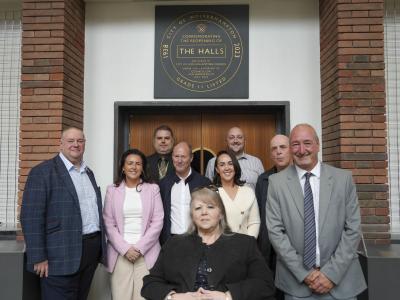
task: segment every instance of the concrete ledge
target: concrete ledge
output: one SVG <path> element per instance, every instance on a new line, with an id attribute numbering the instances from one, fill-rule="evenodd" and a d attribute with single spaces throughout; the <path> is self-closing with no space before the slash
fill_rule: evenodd
<path id="1" fill-rule="evenodd" d="M 399 299 L 400 291 L 400 286 L 399 282 L 400 274 L 400 244 L 393 244 L 389 245 L 366 245 L 366 249 L 365 253 L 360 255 L 360 262 L 367 282 L 368 288 L 365 292 L 358 296 L 358 300 L 386 300 Z"/>
<path id="2" fill-rule="evenodd" d="M 26 271 L 25 264 L 25 245 L 23 241 L 16 241 L 14 237 L 14 240 L 0 240 L 0 265 L 2 268 L 2 272 L 0 272 L 0 283 L 1 299 L 26 300 L 40 300 L 40 286 L 39 277 L 31 273 Z"/>
<path id="3" fill-rule="evenodd" d="M 16 234 L 18 230 L 16 224 L 12 223 L 6 223 L 0 222 L 0 240 L 15 240 L 16 238 Z"/>

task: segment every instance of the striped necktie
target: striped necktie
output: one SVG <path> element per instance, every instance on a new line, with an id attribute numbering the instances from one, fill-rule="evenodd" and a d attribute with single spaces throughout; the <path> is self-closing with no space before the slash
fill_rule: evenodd
<path id="1" fill-rule="evenodd" d="M 304 254 L 303 261 L 304 265 L 308 270 L 314 267 L 316 260 L 316 235 L 315 216 L 312 191 L 309 179 L 312 175 L 312 173 L 308 172 L 304 175 L 305 177 L 304 192 Z"/>

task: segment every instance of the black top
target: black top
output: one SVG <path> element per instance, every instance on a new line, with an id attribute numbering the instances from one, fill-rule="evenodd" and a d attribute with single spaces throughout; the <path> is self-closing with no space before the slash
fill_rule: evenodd
<path id="1" fill-rule="evenodd" d="M 267 171 L 260 175 L 257 181 L 255 192 L 258 204 L 260 215 L 261 222 L 259 234 L 257 240 L 258 246 L 268 265 L 273 271 L 275 270 L 276 260 L 276 256 L 269 240 L 268 233 L 266 225 L 266 207 L 268 188 L 269 180 L 269 176 L 278 172 L 275 166 Z"/>
<path id="2" fill-rule="evenodd" d="M 210 246 L 206 246 L 205 251 L 202 257 L 201 258 L 197 268 L 196 278 L 194 288 L 195 291 L 201 288 L 205 289 L 210 290 L 210 288 L 208 282 L 208 271 L 212 271 L 211 270 L 208 266 L 207 261 L 207 254 L 205 253 L 209 247 Z"/>
<path id="3" fill-rule="evenodd" d="M 147 157 L 147 172 L 149 177 L 153 182 L 157 183 L 160 181 L 159 176 L 158 164 L 161 159 L 161 155 L 157 153 L 153 153 L 153 154 Z M 167 173 L 166 176 L 173 174 L 174 174 L 174 168 L 171 154 L 164 156 L 168 163 Z"/>
<path id="4" fill-rule="evenodd" d="M 271 272 L 268 268 L 258 249 L 254 238 L 243 234 L 235 233 L 228 235 L 223 235 L 208 248 L 197 234 L 173 236 L 165 243 L 155 264 L 148 275 L 143 278 L 142 296 L 149 300 L 157 300 L 164 299 L 171 290 L 181 293 L 196 291 L 195 287 L 198 267 L 202 257 L 206 256 L 207 285 L 210 290 L 225 292 L 229 290 L 234 300 L 274 300 L 274 286 Z"/>
<path id="5" fill-rule="evenodd" d="M 164 244 L 171 234 L 170 230 L 171 228 L 171 219 L 170 221 L 171 213 L 171 190 L 173 185 L 181 180 L 175 173 L 168 175 L 161 180 L 159 184 L 160 190 L 160 194 L 162 199 L 164 211 L 164 222 L 162 230 L 160 236 L 160 243 Z M 207 178 L 199 174 L 199 173 L 192 169 L 191 175 L 186 178 L 185 183 L 189 185 L 190 192 L 192 192 L 195 188 L 207 186 L 211 184 L 211 181 Z"/>

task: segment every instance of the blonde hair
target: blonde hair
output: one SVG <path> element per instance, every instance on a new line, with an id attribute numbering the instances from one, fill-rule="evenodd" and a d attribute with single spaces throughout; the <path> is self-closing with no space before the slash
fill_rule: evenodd
<path id="1" fill-rule="evenodd" d="M 197 228 L 193 221 L 192 213 L 193 205 L 194 200 L 199 200 L 206 204 L 211 204 L 216 206 L 220 211 L 221 217 L 219 223 L 219 228 L 223 234 L 228 234 L 232 233 L 227 221 L 226 213 L 224 205 L 218 191 L 217 187 L 213 186 L 208 187 L 202 187 L 194 190 L 191 194 L 190 212 L 191 220 L 187 233 L 191 234 L 197 231 Z"/>

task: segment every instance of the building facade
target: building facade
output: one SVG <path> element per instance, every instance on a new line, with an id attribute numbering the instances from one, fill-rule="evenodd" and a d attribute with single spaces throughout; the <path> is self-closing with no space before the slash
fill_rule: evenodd
<path id="1" fill-rule="evenodd" d="M 398 81 L 400 74 L 400 43 L 397 38 L 400 28 L 397 22 L 400 5 L 398 0 L 288 0 L 210 1 L 206 3 L 222 5 L 249 4 L 249 99 L 155 99 L 153 95 L 154 83 L 154 11 L 156 5 L 202 5 L 203 1 L 164 1 L 26 0 L 21 1 L 0 2 L 2 67 L 1 142 L 1 181 L 7 180 L 7 188 L 1 188 L 0 205 L 10 212 L 0 217 L 3 223 L 18 223 L 17 216 L 27 175 L 33 166 L 57 154 L 62 129 L 71 126 L 83 128 L 88 139 L 85 159 L 94 171 L 103 191 L 112 182 L 116 158 L 121 149 L 135 145 L 136 122 L 141 114 L 159 120 L 172 120 L 168 116 L 189 112 L 192 116 L 197 109 L 201 111 L 201 120 L 207 119 L 213 107 L 217 115 L 227 114 L 240 123 L 240 119 L 259 110 L 272 117 L 272 130 L 256 142 L 267 152 L 268 136 L 276 132 L 288 133 L 295 124 L 306 122 L 314 126 L 322 139 L 322 160 L 335 166 L 351 170 L 356 184 L 361 210 L 364 240 L 372 244 L 388 244 L 399 230 L 399 131 L 400 107 Z"/>

